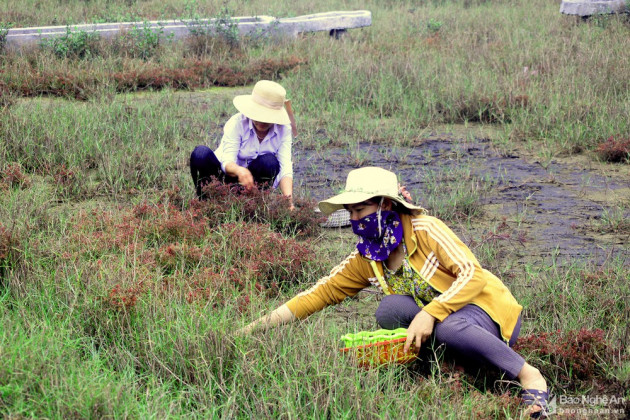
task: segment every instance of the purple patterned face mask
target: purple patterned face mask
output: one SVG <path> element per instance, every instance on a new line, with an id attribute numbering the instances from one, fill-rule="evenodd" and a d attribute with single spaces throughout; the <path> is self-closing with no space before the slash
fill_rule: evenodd
<path id="1" fill-rule="evenodd" d="M 401 221 L 397 212 L 393 211 L 380 211 L 380 205 L 378 211 L 364 217 L 358 221 L 351 220 L 351 225 L 354 233 L 360 237 L 357 243 L 357 248 L 360 253 L 367 258 L 377 261 L 382 261 L 387 259 L 390 254 L 400 243 L 403 237 L 403 230 Z"/>

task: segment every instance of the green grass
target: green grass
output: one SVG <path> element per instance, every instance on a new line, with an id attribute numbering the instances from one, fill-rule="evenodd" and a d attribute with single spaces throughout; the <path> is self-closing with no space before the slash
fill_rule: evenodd
<path id="1" fill-rule="evenodd" d="M 474 121 L 505 125 L 509 141 L 524 141 L 534 149 L 542 146 L 571 153 L 593 148 L 611 136 L 626 138 L 630 135 L 627 116 L 630 111 L 627 38 L 630 26 L 625 16 L 604 16 L 586 23 L 558 13 L 556 4 L 541 1 L 527 4 L 497 1 L 474 3 L 463 9 L 455 2 L 429 3 L 419 6 L 414 3 L 398 3 L 396 7 L 365 3 L 360 6 L 372 10 L 373 20 L 371 28 L 351 30 L 345 39 L 338 43 L 322 33 L 306 34 L 296 41 L 273 44 L 258 40 L 251 42 L 244 40 L 236 47 L 244 60 L 254 60 L 258 57 L 299 57 L 305 64 L 281 73 L 301 122 L 303 143 L 315 146 L 322 142 L 345 145 L 359 138 L 365 141 L 410 144 L 426 126 Z M 2 66 L 5 71 L 0 79 L 17 94 L 54 92 L 61 95 L 90 97 L 121 88 L 121 82 L 148 67 L 181 81 L 182 74 L 173 74 L 174 69 L 190 69 L 193 64 L 187 59 L 193 50 L 204 59 L 230 61 L 235 48 L 215 41 L 199 50 L 177 47 L 165 39 L 148 54 L 139 39 L 128 36 L 112 43 L 95 47 L 87 58 L 58 59 L 46 54 L 7 55 Z M 241 6 L 210 3 L 203 7 L 194 2 L 160 7 L 143 2 L 139 10 L 134 3 L 127 11 L 145 11 L 145 18 L 158 18 L 169 10 L 170 18 L 184 17 L 194 9 L 194 16 L 217 16 L 227 11 L 235 15 L 268 13 L 255 4 Z M 0 19 L 18 25 L 55 23 L 51 11 L 29 18 L 32 10 L 4 12 Z M 93 3 L 91 9 L 82 4 L 68 5 L 67 21 L 89 21 L 85 14 L 97 15 L 100 8 L 127 8 L 125 3 Z M 310 12 L 279 1 L 273 15 L 280 17 Z M 329 10 L 330 4 L 321 2 L 313 6 L 320 10 Z M 45 73 L 38 79 L 32 76 L 45 67 Z M 327 131 L 324 138 L 315 134 L 323 127 Z M 206 73 L 204 84 L 212 83 L 212 76 Z M 186 79 L 186 85 L 194 88 L 196 82 Z M 358 4 L 347 4 L 348 9 L 359 9 Z M 119 74 L 118 83 L 113 78 L 113 73 Z"/>
<path id="2" fill-rule="evenodd" d="M 234 337 L 233 331 L 313 283 L 353 248 L 355 239 L 348 230 L 327 230 L 305 237 L 269 202 L 252 214 L 258 225 L 240 215 L 245 203 L 214 209 L 194 207 L 187 165 L 189 153 L 197 143 L 218 143 L 224 121 L 233 113 L 232 96 L 252 91 L 250 84 L 261 76 L 279 80 L 287 89 L 298 118 L 300 146 L 320 150 L 340 145 L 358 166 L 366 161 L 365 145 L 392 149 L 421 144 L 437 126 L 475 123 L 492 132 L 498 147 L 528 147 L 545 163 L 558 154 L 585 153 L 612 136 L 620 140 L 630 137 L 628 20 L 621 15 L 584 22 L 558 14 L 557 3 L 497 1 L 344 2 L 343 10 L 371 9 L 372 27 L 352 30 L 339 41 L 317 32 L 289 41 L 240 40 L 237 46 L 221 40 L 196 39 L 178 43 L 161 42 L 149 55 L 130 52 L 141 42 L 130 38 L 111 41 L 75 39 L 69 44 L 2 53 L 0 64 L 0 414 L 9 418 L 213 418 L 217 417 L 346 418 L 426 417 L 429 412 L 440 418 L 517 418 L 519 413 L 513 387 L 463 375 L 440 362 L 441 354 L 428 358 L 426 369 L 394 367 L 371 371 L 356 369 L 338 350 L 340 336 L 352 330 L 374 329 L 375 296 L 367 293 L 296 324 L 247 337 Z M 422 172 L 427 207 L 465 236 L 483 265 L 500 274 L 525 308 L 524 336 L 555 330 L 570 331 L 586 326 L 603 329 L 607 342 L 628 345 L 628 266 L 622 259 L 597 268 L 587 264 L 515 267 L 513 259 L 520 249 L 515 235 L 507 243 L 498 224 L 481 233 L 474 227 L 484 211 L 481 199 L 496 186 L 466 167 L 463 150 L 450 156 L 458 167 Z M 273 2 L 118 1 L 12 2 L 0 0 L 0 27 L 218 16 L 227 9 L 235 16 L 262 14 L 283 17 L 340 9 L 338 2 Z M 313 254 L 300 254 L 299 268 L 287 275 L 272 257 L 287 258 L 260 243 L 245 252 L 232 246 L 237 234 L 274 238 L 273 230 L 282 232 L 291 252 L 305 245 Z M 628 389 L 628 361 L 610 360 L 604 348 L 598 367 L 606 366 L 607 375 L 591 377 L 613 390 Z M 625 235 L 627 202 L 607 211 L 588 229 Z M 556 362 L 533 353 L 532 360 L 557 388 L 583 394 L 589 391 L 565 380 Z M 260 286 L 256 270 L 264 269 L 274 281 L 291 278 L 283 287 Z M 238 222 L 234 232 L 218 226 Z M 260 258 L 265 267 L 247 264 Z"/>

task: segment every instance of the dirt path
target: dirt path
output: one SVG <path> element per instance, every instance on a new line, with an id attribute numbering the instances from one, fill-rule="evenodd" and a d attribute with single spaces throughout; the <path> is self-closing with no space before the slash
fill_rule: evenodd
<path id="1" fill-rule="evenodd" d="M 393 169 L 417 196 L 416 202 L 424 203 L 428 185 L 423 176 L 427 171 L 455 172 L 463 167 L 490 187 L 482 197 L 483 215 L 472 222 L 478 226 L 477 231 L 512 238 L 512 247 L 517 241 L 519 249 L 515 256 L 520 263 L 554 261 L 558 263 L 587 262 L 601 263 L 608 259 L 621 258 L 624 264 L 630 265 L 630 165 L 602 165 L 584 156 L 551 159 L 542 163 L 524 150 L 498 151 L 489 140 L 473 139 L 447 133 L 441 133 L 430 137 L 414 148 L 387 148 L 381 145 L 366 145 L 349 152 L 336 147 L 318 151 L 295 148 L 295 172 L 302 189 L 309 192 L 316 199 L 324 198 L 339 191 L 343 186 L 348 171 L 358 166 L 379 166 Z"/>

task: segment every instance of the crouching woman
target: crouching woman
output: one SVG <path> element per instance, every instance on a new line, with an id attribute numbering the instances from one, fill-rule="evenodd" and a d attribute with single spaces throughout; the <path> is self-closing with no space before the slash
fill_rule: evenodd
<path id="1" fill-rule="evenodd" d="M 318 204 L 321 211 L 328 214 L 342 208 L 349 210 L 352 228 L 358 239 L 356 249 L 326 277 L 269 314 L 260 318 L 243 328 L 242 332 L 305 318 L 329 305 L 337 304 L 368 286 L 377 286 L 385 295 L 375 313 L 377 323 L 385 329 L 407 328 L 405 351 L 418 351 L 422 343 L 432 337 L 447 348 L 462 364 L 483 366 L 489 364 L 499 369 L 510 379 L 517 379 L 523 388 L 522 397 L 532 417 L 545 416 L 548 395 L 546 382 L 539 370 L 530 365 L 510 347 L 516 342 L 520 329 L 522 307 L 499 278 L 482 268 L 470 249 L 439 219 L 426 215 L 424 209 L 408 202 L 399 195 L 397 178 L 394 173 L 380 168 L 368 167 L 351 171 L 348 175 L 344 192 Z"/>
<path id="2" fill-rule="evenodd" d="M 257 187 L 266 188 L 271 186 L 280 188 L 283 195 L 288 198 L 290 207 L 293 208 L 292 200 L 293 184 L 292 139 L 297 130 L 290 101 L 286 99 L 286 90 L 274 81 L 260 80 L 254 87 L 251 95 L 238 95 L 232 101 L 239 112 L 231 117 L 224 126 L 223 136 L 217 149 L 213 151 L 207 145 L 199 145 L 192 152 L 190 158 L 190 171 L 198 198 L 207 198 L 202 187 L 214 177 L 223 182 L 231 184 L 239 183 L 247 190 Z"/>

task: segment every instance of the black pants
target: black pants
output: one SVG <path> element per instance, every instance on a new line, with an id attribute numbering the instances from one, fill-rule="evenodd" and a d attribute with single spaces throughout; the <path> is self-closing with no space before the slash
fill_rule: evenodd
<path id="1" fill-rule="evenodd" d="M 210 179 L 213 176 L 222 182 L 229 183 L 238 183 L 238 178 L 227 175 L 221 168 L 221 165 L 214 153 L 210 148 L 204 145 L 199 145 L 192 151 L 190 159 L 190 166 L 191 174 L 196 191 L 198 197 L 202 198 L 202 188 Z M 262 188 L 269 188 L 278 174 L 280 169 L 279 161 L 274 154 L 269 153 L 260 155 L 249 163 L 247 167 L 252 174 L 255 183 Z"/>

